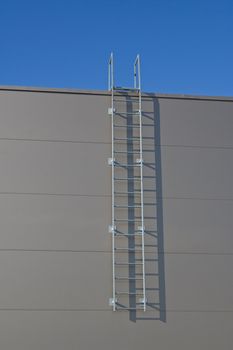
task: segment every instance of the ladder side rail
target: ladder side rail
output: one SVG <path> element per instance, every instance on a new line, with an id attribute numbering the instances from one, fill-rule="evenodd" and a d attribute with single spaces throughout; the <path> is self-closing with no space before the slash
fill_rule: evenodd
<path id="1" fill-rule="evenodd" d="M 143 139 L 142 130 L 142 103 L 141 92 L 140 61 L 140 57 L 138 54 L 134 66 L 137 73 L 135 79 L 135 84 L 138 84 L 139 94 L 139 122 L 140 126 L 139 130 L 140 134 L 140 146 L 139 144 L 140 150 L 140 178 L 141 200 L 141 230 L 142 252 L 142 261 L 143 287 L 143 310 L 146 311 L 146 291 L 145 270 L 145 242 L 144 235 L 145 231 L 144 214 L 144 198 L 143 177 L 143 148 L 142 137 Z"/>
<path id="2" fill-rule="evenodd" d="M 111 187 L 112 191 L 111 195 L 112 199 L 111 204 L 112 221 L 111 225 L 112 237 L 112 303 L 113 311 L 116 311 L 116 291 L 115 260 L 115 185 L 114 180 L 115 176 L 114 161 L 114 70 L 113 65 L 114 63 L 113 58 L 113 54 L 112 52 L 110 57 L 109 64 L 109 88 L 111 91 L 111 149 L 111 161 L 112 159 L 111 166 L 111 173 L 112 177 L 111 182 Z"/>
<path id="3" fill-rule="evenodd" d="M 111 103 L 112 107 L 111 111 L 112 131 L 112 141 L 111 139 L 112 145 L 112 155 L 111 153 L 112 163 L 111 167 L 112 169 L 112 206 L 111 210 L 112 214 L 112 281 L 113 301 L 113 311 L 117 310 L 116 309 L 116 296 L 115 275 L 115 185 L 114 180 L 115 176 L 114 161 L 114 91 L 112 86 L 111 97 Z"/>
<path id="4" fill-rule="evenodd" d="M 140 63 L 140 58 L 139 53 L 136 57 L 134 64 L 134 88 L 139 90 L 140 92 L 141 88 L 141 80 Z"/>
<path id="5" fill-rule="evenodd" d="M 113 63 L 114 63 L 113 60 L 113 54 L 112 52 L 109 59 L 108 68 L 108 89 L 110 92 L 113 88 L 114 84 L 114 78 Z"/>

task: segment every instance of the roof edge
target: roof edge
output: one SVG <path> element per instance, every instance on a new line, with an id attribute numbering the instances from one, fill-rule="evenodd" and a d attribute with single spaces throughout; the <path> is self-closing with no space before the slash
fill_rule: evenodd
<path id="1" fill-rule="evenodd" d="M 50 93 L 72 94 L 93 95 L 106 95 L 106 96 L 110 95 L 110 91 L 106 90 L 85 90 L 69 88 L 54 88 L 42 87 L 20 86 L 0 86 L 0 91 L 18 91 L 27 92 Z M 233 102 L 233 96 L 216 96 L 200 95 L 178 94 L 161 93 L 147 92 L 142 92 L 143 97 L 153 98 L 170 99 L 176 99 L 199 100 L 207 100 L 224 101 Z"/>

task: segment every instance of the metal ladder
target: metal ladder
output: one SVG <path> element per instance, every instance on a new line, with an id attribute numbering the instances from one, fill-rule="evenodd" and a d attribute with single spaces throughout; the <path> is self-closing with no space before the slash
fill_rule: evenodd
<path id="1" fill-rule="evenodd" d="M 143 178 L 143 156 L 142 133 L 142 102 L 141 91 L 140 58 L 138 54 L 134 63 L 134 88 L 118 87 L 114 85 L 114 67 L 113 54 L 111 53 L 108 69 L 108 88 L 111 93 L 111 106 L 108 110 L 108 113 L 111 117 L 111 141 L 112 145 L 111 156 L 108 160 L 108 164 L 111 166 L 112 186 L 112 200 L 111 204 L 112 208 L 112 218 L 109 230 L 112 236 L 112 296 L 109 300 L 109 305 L 116 311 L 126 310 L 131 311 L 141 310 L 146 311 L 146 302 L 145 255 L 144 232 L 145 234 L 144 219 Z"/>

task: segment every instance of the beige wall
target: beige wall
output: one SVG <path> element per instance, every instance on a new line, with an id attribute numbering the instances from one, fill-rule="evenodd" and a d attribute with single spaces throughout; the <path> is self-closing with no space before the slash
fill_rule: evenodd
<path id="1" fill-rule="evenodd" d="M 155 150 L 144 154 L 145 163 L 155 163 L 156 171 L 152 169 L 157 181 L 145 180 L 145 186 L 154 190 L 145 192 L 145 202 L 154 204 L 145 206 L 146 229 L 158 231 L 158 237 L 147 235 L 146 263 L 148 298 L 151 304 L 146 313 L 137 313 L 135 320 L 128 312 L 113 312 L 108 304 L 112 286 L 111 255 L 111 237 L 107 231 L 111 219 L 111 173 L 107 161 L 111 151 L 111 122 L 107 112 L 111 99 L 106 92 L 89 93 L 62 91 L 40 91 L 0 90 L 0 348 L 6 350 L 69 350 L 73 349 L 124 350 L 148 348 L 190 350 L 203 349 L 230 350 L 233 337 L 233 237 L 232 233 L 233 201 L 233 101 L 213 99 L 143 96 L 144 123 L 152 125 L 143 128 L 145 150 Z M 145 175 L 151 174 L 147 166 Z"/>

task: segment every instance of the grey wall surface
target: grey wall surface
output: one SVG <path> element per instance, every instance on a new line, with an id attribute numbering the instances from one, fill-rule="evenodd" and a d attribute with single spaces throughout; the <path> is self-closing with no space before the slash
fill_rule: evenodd
<path id="1" fill-rule="evenodd" d="M 159 349 L 196 350 L 230 350 L 233 339 L 233 148 L 233 100 L 224 99 L 144 95 L 143 104 L 145 177 L 153 172 L 155 181 L 145 180 L 145 203 L 146 229 L 157 234 L 147 234 L 146 263 L 148 297 L 150 304 L 146 313 L 138 313 L 133 320 L 128 312 L 113 312 L 107 303 L 112 291 L 111 236 L 108 232 L 108 226 L 111 220 L 111 170 L 107 164 L 111 149 L 111 122 L 107 112 L 110 102 L 110 97 L 107 92 L 82 92 L 1 88 L 0 97 L 0 350 L 72 350 L 76 349 L 119 350 Z"/>

